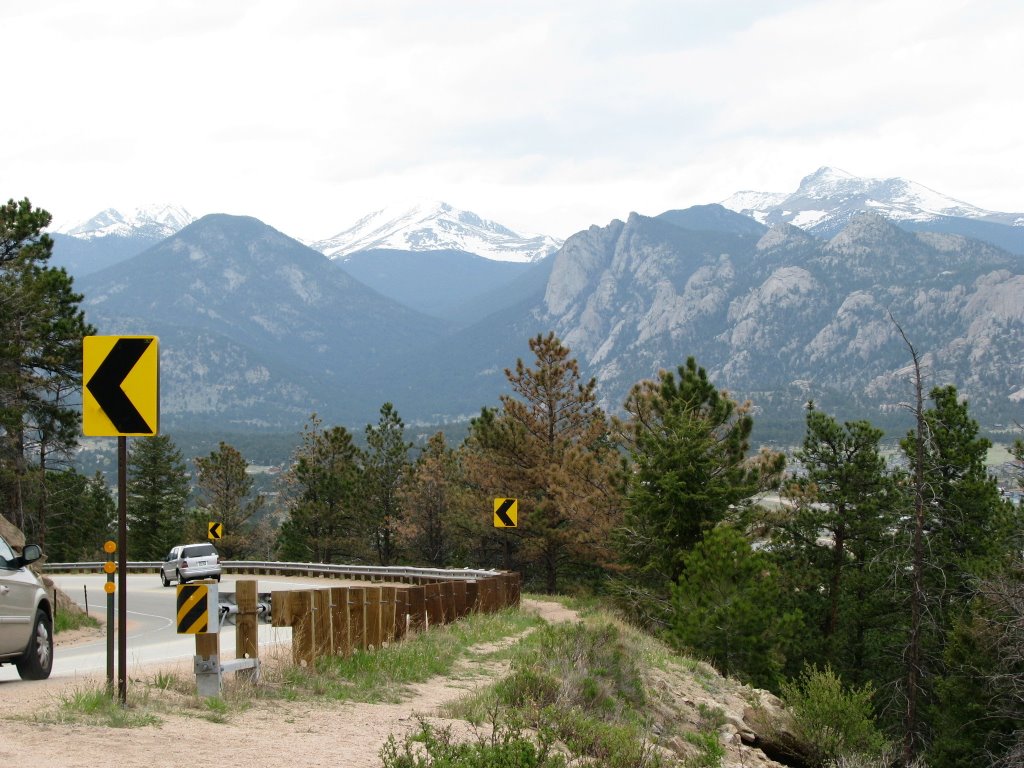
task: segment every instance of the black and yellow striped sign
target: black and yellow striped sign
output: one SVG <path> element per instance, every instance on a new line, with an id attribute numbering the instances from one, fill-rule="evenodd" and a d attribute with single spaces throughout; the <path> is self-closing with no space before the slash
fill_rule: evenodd
<path id="1" fill-rule="evenodd" d="M 177 634 L 203 634 L 209 632 L 210 622 L 210 595 L 208 586 L 204 584 L 179 584 L 177 588 Z M 213 605 L 213 610 L 217 611 L 217 606 Z"/>

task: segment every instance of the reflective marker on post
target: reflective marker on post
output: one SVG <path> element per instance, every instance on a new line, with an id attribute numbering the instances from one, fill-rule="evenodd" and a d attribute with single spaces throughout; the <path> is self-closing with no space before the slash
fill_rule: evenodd
<path id="1" fill-rule="evenodd" d="M 108 692 L 113 696 L 114 688 L 114 615 L 115 611 L 114 600 L 114 594 L 116 590 L 114 575 L 118 569 L 113 557 L 117 550 L 117 543 L 112 540 L 106 540 L 103 545 L 103 550 L 109 558 L 102 568 L 107 575 L 107 580 L 104 586 L 104 590 L 107 595 L 106 618 L 107 626 L 106 645 L 107 657 L 106 662 L 107 684 Z"/>

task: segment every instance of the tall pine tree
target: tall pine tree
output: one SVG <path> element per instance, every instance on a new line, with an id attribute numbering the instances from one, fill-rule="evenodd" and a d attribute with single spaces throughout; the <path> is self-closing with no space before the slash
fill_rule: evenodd
<path id="1" fill-rule="evenodd" d="M 586 568 L 609 563 L 614 556 L 607 542 L 619 516 L 616 480 L 619 464 L 605 413 L 596 405 L 595 380 L 584 381 L 570 351 L 552 332 L 530 339 L 529 346 L 536 359 L 532 368 L 519 359 L 514 370 L 504 371 L 515 394 L 502 396 L 500 410 L 486 409 L 472 423 L 466 447 L 471 474 L 478 487 L 498 497 L 518 497 L 520 524 L 515 531 L 520 555 L 529 564 L 528 577 L 538 578 L 546 592 L 554 593 L 565 570 L 574 564 Z"/>
<path id="2" fill-rule="evenodd" d="M 329 563 L 344 560 L 351 562 L 365 557 L 365 545 L 358 536 L 360 517 L 362 513 L 362 481 L 364 454 L 353 442 L 351 432 L 340 426 L 324 429 L 321 420 L 314 414 L 304 429 L 301 444 L 297 450 L 294 463 L 284 477 L 282 488 L 288 515 L 280 530 L 278 546 L 281 556 L 288 560 Z"/>
<path id="3" fill-rule="evenodd" d="M 79 417 L 70 400 L 81 387 L 81 338 L 94 332 L 78 307 L 82 297 L 73 291 L 71 279 L 64 270 L 47 266 L 54 243 L 44 232 L 52 217 L 26 200 L 0 205 L 0 494 L 6 514 L 33 539 L 45 534 L 47 509 L 46 470 L 71 452 L 77 441 Z M 25 506 L 27 478 L 33 466 L 41 470 L 35 479 L 43 485 L 33 493 L 34 505 Z"/>
<path id="4" fill-rule="evenodd" d="M 225 558 L 232 559 L 244 558 L 251 548 L 250 536 L 255 517 L 263 509 L 264 497 L 253 493 L 253 480 L 246 472 L 247 463 L 239 451 L 232 446 L 221 441 L 217 450 L 204 457 L 196 457 L 198 505 L 198 510 L 210 522 L 220 522 L 223 526 L 223 536 L 217 543 L 218 549 Z"/>
<path id="5" fill-rule="evenodd" d="M 128 557 L 133 560 L 162 560 L 173 546 L 184 543 L 189 493 L 189 478 L 182 453 L 167 434 L 132 439 L 128 453 L 126 515 L 129 532 Z"/>
<path id="6" fill-rule="evenodd" d="M 388 402 L 381 406 L 378 425 L 367 425 L 365 433 L 368 447 L 365 464 L 364 481 L 367 522 L 374 542 L 378 563 L 383 566 L 393 564 L 397 553 L 397 534 L 402 525 L 402 510 L 399 494 L 409 468 L 408 452 L 413 446 L 404 440 L 404 423 L 392 404 Z"/>
<path id="7" fill-rule="evenodd" d="M 617 585 L 625 592 L 626 602 L 641 620 L 663 625 L 667 620 L 669 590 L 684 572 L 686 556 L 731 510 L 743 504 L 782 470 L 782 456 L 766 454 L 751 460 L 747 455 L 753 422 L 748 405 L 741 405 L 716 388 L 692 356 L 675 374 L 664 370 L 656 381 L 643 381 L 635 386 L 624 405 L 629 417 L 621 427 L 631 460 L 631 470 L 626 477 L 626 521 L 617 538 L 624 560 L 632 566 L 629 575 Z"/>

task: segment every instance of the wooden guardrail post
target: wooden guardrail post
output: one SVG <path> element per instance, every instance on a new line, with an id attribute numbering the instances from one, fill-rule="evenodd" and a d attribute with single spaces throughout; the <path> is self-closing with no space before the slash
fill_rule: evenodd
<path id="1" fill-rule="evenodd" d="M 396 587 L 392 586 L 386 586 L 381 588 L 381 644 L 393 644 L 395 638 L 396 616 Z"/>
<path id="2" fill-rule="evenodd" d="M 314 618 L 313 622 L 314 630 L 314 658 L 319 658 L 331 655 L 333 640 L 331 628 L 330 601 L 330 588 L 317 588 L 313 593 L 313 604 Z"/>
<path id="3" fill-rule="evenodd" d="M 450 581 L 443 581 L 439 585 L 442 620 L 445 623 L 453 623 L 457 618 L 455 609 L 454 592 L 453 583 Z"/>
<path id="4" fill-rule="evenodd" d="M 236 584 L 236 602 L 238 609 L 235 620 L 236 628 L 235 659 L 253 659 L 258 658 L 258 593 L 256 580 L 238 580 Z M 236 672 L 236 677 L 253 680 L 257 673 L 255 669 L 241 669 Z"/>
<path id="5" fill-rule="evenodd" d="M 351 587 L 349 591 L 349 612 L 350 622 L 349 627 L 352 646 L 353 650 L 365 650 L 367 646 L 366 628 L 365 596 L 363 587 Z"/>
<path id="6" fill-rule="evenodd" d="M 479 581 L 475 579 L 466 582 L 466 591 L 467 613 L 472 612 L 477 612 L 480 610 L 479 605 Z"/>
<path id="7" fill-rule="evenodd" d="M 292 649 L 293 663 L 299 666 L 312 667 L 314 660 L 314 633 L 313 592 L 309 590 L 290 591 L 288 599 L 292 630 Z"/>
<path id="8" fill-rule="evenodd" d="M 495 610 L 501 610 L 508 606 L 507 582 L 504 574 L 500 574 L 495 578 L 496 596 L 496 603 Z"/>
<path id="9" fill-rule="evenodd" d="M 497 577 L 488 577 L 483 580 L 484 589 L 485 603 L 484 612 L 489 613 L 493 613 L 498 610 L 497 599 Z"/>
<path id="10" fill-rule="evenodd" d="M 349 634 L 349 599 L 347 587 L 331 587 L 330 592 L 332 643 L 334 656 L 348 657 L 351 653 L 351 642 Z"/>
<path id="11" fill-rule="evenodd" d="M 424 589 L 427 619 L 427 628 L 433 628 L 443 623 L 443 615 L 441 607 L 441 602 L 440 585 L 436 582 L 423 585 Z"/>
<path id="12" fill-rule="evenodd" d="M 426 626 L 427 621 L 426 604 L 426 588 L 422 585 L 410 586 L 407 590 L 409 621 L 409 625 L 408 629 L 410 632 L 423 630 Z"/>
<path id="13" fill-rule="evenodd" d="M 381 646 L 381 587 L 366 587 L 364 591 L 366 608 L 365 615 L 365 626 L 366 646 L 375 650 L 379 650 Z"/>
<path id="14" fill-rule="evenodd" d="M 464 580 L 458 579 L 452 582 L 455 616 L 456 619 L 462 619 L 467 613 L 467 586 Z"/>
<path id="15" fill-rule="evenodd" d="M 396 641 L 404 638 L 408 629 L 408 587 L 396 588 L 395 625 L 394 638 Z"/>

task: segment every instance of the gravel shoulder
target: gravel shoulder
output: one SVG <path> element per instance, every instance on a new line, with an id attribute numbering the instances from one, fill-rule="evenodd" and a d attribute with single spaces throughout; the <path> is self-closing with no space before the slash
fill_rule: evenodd
<path id="1" fill-rule="evenodd" d="M 104 676 L 53 679 L 41 682 L 2 682 L 0 690 L 4 703 L 1 728 L 0 763 L 21 764 L 27 754 L 43 753 L 50 763 L 67 768 L 95 768 L 116 761 L 119 768 L 149 768 L 170 763 L 175 755 L 204 754 L 216 764 L 229 761 L 251 768 L 338 766 L 373 768 L 380 766 L 379 752 L 390 733 L 400 740 L 423 716 L 436 724 L 449 724 L 457 731 L 472 734 L 472 726 L 460 721 L 447 721 L 435 716 L 440 707 L 490 682 L 503 671 L 500 665 L 465 663 L 451 677 L 437 678 L 411 687 L 410 697 L 398 704 L 364 704 L 301 701 L 286 702 L 255 699 L 247 710 L 229 715 L 224 723 L 205 718 L 195 706 L 160 713 L 160 724 L 135 728 L 118 728 L 39 722 L 32 718 L 57 712 L 63 699 L 104 685 Z M 538 613 L 549 622 L 573 620 L 576 614 L 555 603 L 524 599 L 522 608 Z M 154 681 L 159 673 L 191 676 L 190 664 L 146 667 L 131 676 L 134 682 Z M 59 638 L 58 646 L 95 640 L 102 630 L 82 630 Z M 265 664 L 280 663 L 281 651 L 264 659 Z"/>

